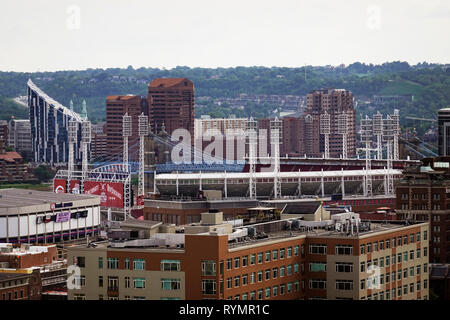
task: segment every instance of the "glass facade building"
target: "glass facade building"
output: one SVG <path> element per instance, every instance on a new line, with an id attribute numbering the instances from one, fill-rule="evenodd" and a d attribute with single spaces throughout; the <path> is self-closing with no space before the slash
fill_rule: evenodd
<path id="1" fill-rule="evenodd" d="M 80 146 L 81 138 L 81 117 L 76 113 L 51 98 L 40 89 L 30 80 L 27 84 L 30 124 L 31 128 L 32 148 L 33 158 L 34 162 L 55 164 L 68 162 L 68 123 L 73 117 L 78 123 L 79 127 L 77 141 L 74 146 L 75 153 L 74 158 L 76 162 L 81 159 L 81 150 Z"/>

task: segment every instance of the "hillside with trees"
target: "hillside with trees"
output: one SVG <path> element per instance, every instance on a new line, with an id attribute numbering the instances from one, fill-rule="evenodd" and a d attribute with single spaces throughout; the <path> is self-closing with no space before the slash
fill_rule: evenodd
<path id="1" fill-rule="evenodd" d="M 201 102 L 203 97 L 218 98 L 234 98 L 242 94 L 291 95 L 304 95 L 313 89 L 326 88 L 344 88 L 352 91 L 358 101 L 366 101 L 376 95 L 414 95 L 414 102 L 383 106 L 380 112 L 392 112 L 394 107 L 400 109 L 401 114 L 405 114 L 430 118 L 435 118 L 437 109 L 450 106 L 450 65 L 442 65 L 423 63 L 412 66 L 405 62 L 396 61 L 380 65 L 366 64 L 357 62 L 345 67 L 322 66 L 318 67 L 308 66 L 296 68 L 269 67 L 200 68 L 178 67 L 170 70 L 151 68 L 129 68 L 90 69 L 79 71 L 68 71 L 29 73 L 0 72 L 0 119 L 9 119 L 11 114 L 16 113 L 18 117 L 27 117 L 27 111 L 15 108 L 10 99 L 22 95 L 26 95 L 26 82 L 30 78 L 49 95 L 67 107 L 70 100 L 74 101 L 76 111 L 80 112 L 83 98 L 87 101 L 89 118 L 95 122 L 105 118 L 105 100 L 108 95 L 123 95 L 127 94 L 146 95 L 148 83 L 157 77 L 186 77 L 194 82 L 196 93 L 196 102 Z M 263 106 L 249 103 L 241 110 L 230 110 L 226 104 L 218 106 L 209 102 L 202 105 L 196 113 L 196 117 L 202 114 L 225 117 L 232 113 L 241 116 L 253 115 L 258 118 L 268 116 L 276 106 Z M 373 112 L 367 104 L 359 103 L 357 113 Z"/>

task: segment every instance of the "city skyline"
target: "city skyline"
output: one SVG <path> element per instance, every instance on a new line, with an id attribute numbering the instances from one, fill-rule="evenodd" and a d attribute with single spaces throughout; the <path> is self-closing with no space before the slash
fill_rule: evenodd
<path id="1" fill-rule="evenodd" d="M 30 3 L 22 0 L 3 4 L 4 18 L 0 21 L 2 42 L 0 53 L 0 70 L 24 72 L 65 70 L 79 70 L 89 68 L 127 67 L 131 65 L 136 68 L 143 67 L 172 68 L 178 66 L 207 67 L 263 66 L 300 67 L 307 65 L 336 65 L 353 63 L 357 61 L 376 64 L 399 60 L 414 64 L 425 61 L 433 63 L 449 63 L 450 44 L 439 37 L 443 30 L 448 30 L 450 26 L 450 4 L 440 0 L 428 1 L 399 1 L 394 4 L 387 1 L 346 1 L 345 5 L 331 1 L 317 1 L 313 3 L 293 1 L 282 1 L 275 6 L 266 1 L 239 3 L 235 1 L 224 3 L 198 1 L 188 4 L 183 2 L 155 3 L 145 1 L 97 1 L 93 3 L 81 0 L 75 1 L 59 1 L 43 0 Z"/>

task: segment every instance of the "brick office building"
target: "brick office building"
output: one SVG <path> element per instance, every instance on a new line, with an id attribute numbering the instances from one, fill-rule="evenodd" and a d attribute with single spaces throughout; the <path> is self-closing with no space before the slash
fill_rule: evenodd
<path id="1" fill-rule="evenodd" d="M 142 113 L 148 116 L 148 103 L 146 97 L 138 96 L 128 95 L 126 96 L 108 96 L 106 100 L 106 123 L 105 127 L 107 155 L 114 158 L 122 158 L 123 152 L 123 116 L 127 113 L 132 119 L 132 135 L 129 139 L 129 160 L 138 160 L 138 118 Z"/>
<path id="2" fill-rule="evenodd" d="M 170 135 L 177 129 L 182 128 L 188 130 L 191 135 L 191 143 L 194 144 L 194 87 L 193 82 L 186 78 L 159 78 L 154 80 L 149 84 L 148 91 L 149 117 L 150 124 L 154 132 L 159 132 L 164 124 L 166 132 Z"/>
<path id="3" fill-rule="evenodd" d="M 40 300 L 41 296 L 41 283 L 39 269 L 30 269 L 18 272 L 14 271 L 3 272 L 0 268 L 0 300 Z"/>
<path id="4" fill-rule="evenodd" d="M 330 116 L 330 131 L 329 148 L 330 156 L 338 158 L 342 155 L 342 149 L 343 139 L 342 135 L 338 134 L 338 114 L 343 113 L 344 112 L 347 116 L 347 129 L 348 134 L 347 139 L 347 153 L 348 157 L 354 157 L 356 154 L 356 125 L 355 110 L 353 104 L 353 96 L 351 91 L 340 89 L 323 89 L 319 90 L 315 90 L 307 94 L 307 103 L 305 114 L 319 116 L 325 112 L 327 112 Z M 324 139 L 321 135 L 320 140 L 320 151 L 324 152 Z"/>
<path id="5" fill-rule="evenodd" d="M 404 170 L 403 177 L 396 186 L 396 211 L 398 220 L 406 220 L 414 222 L 419 221 L 428 221 L 430 224 L 430 263 L 450 263 L 450 157 L 437 157 L 435 158 L 426 158 L 422 160 L 422 165 L 417 167 Z"/>
<path id="6" fill-rule="evenodd" d="M 69 300 L 126 299 L 144 300 L 177 299 L 199 300 L 204 299 L 240 299 L 244 300 L 291 299 L 338 299 L 403 300 L 428 299 L 428 223 L 414 225 L 394 224 L 358 224 L 358 229 L 333 229 L 335 222 L 358 219 L 350 213 L 334 221 L 301 222 L 297 220 L 281 220 L 233 229 L 231 224 L 223 222 L 221 213 L 203 213 L 201 223 L 184 226 L 184 233 L 159 235 L 158 239 L 147 239 L 117 242 L 105 242 L 92 246 L 75 246 L 68 249 L 68 259 L 81 268 L 81 275 L 76 281 L 81 287 L 69 291 Z M 374 284 L 371 272 L 367 272 L 369 266 L 380 267 L 380 276 L 372 288 L 369 283 Z M 308 232 L 308 228 L 314 228 L 315 232 Z"/>

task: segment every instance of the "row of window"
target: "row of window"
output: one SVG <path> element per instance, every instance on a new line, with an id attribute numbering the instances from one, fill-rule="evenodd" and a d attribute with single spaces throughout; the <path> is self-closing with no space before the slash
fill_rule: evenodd
<path id="1" fill-rule="evenodd" d="M 275 286 L 244 293 L 233 296 L 235 297 L 230 296 L 225 299 L 229 300 L 259 300 L 268 299 L 272 297 L 276 297 L 279 295 L 289 294 L 290 293 L 299 291 L 300 284 L 299 280 L 294 282 L 292 282 L 285 284 L 277 285 Z M 303 286 L 303 280 L 302 283 Z"/>
<path id="2" fill-rule="evenodd" d="M 367 301 L 368 300 L 389 300 L 392 298 L 401 297 L 403 293 L 403 295 L 407 295 L 409 290 L 409 293 L 414 293 L 414 292 L 416 288 L 416 292 L 421 290 L 421 282 L 416 282 L 418 283 L 411 283 L 408 285 L 403 285 L 403 287 L 393 288 L 389 290 L 378 292 L 380 293 L 375 293 L 372 295 L 367 296 Z M 426 289 L 428 284 L 426 280 L 424 280 L 423 284 L 423 288 Z M 429 298 L 427 296 L 423 296 L 424 300 L 426 300 Z M 364 300 L 366 299 L 364 296 L 360 299 Z"/>
<path id="3" fill-rule="evenodd" d="M 402 193 L 401 196 L 401 200 L 408 200 L 409 196 L 409 194 L 407 193 Z M 435 200 L 440 200 L 440 194 L 432 194 L 432 199 Z M 419 194 L 412 194 L 412 200 L 419 200 Z M 428 194 L 426 193 L 422 193 L 422 200 L 428 200 Z"/>
<path id="4" fill-rule="evenodd" d="M 360 245 L 360 253 L 362 254 L 379 251 L 386 249 L 393 248 L 397 246 L 398 247 L 402 245 L 406 245 L 409 243 L 417 242 L 421 241 L 421 232 L 418 232 L 415 234 L 405 235 L 402 237 L 400 236 L 396 238 L 388 239 L 370 243 Z M 423 240 L 427 240 L 427 231 L 423 231 Z M 407 241 L 409 237 L 409 242 Z"/>
<path id="5" fill-rule="evenodd" d="M 181 290 L 181 279 L 168 279 L 164 278 L 160 280 L 162 290 Z M 119 277 L 115 276 L 108 276 L 107 279 L 108 290 L 115 291 L 119 291 Z M 133 277 L 132 280 L 133 285 L 132 288 L 137 289 L 146 289 L 146 279 L 142 277 Z M 79 276 L 75 276 L 75 285 L 81 287 L 86 287 L 86 278 L 83 274 Z M 131 278 L 127 276 L 124 279 L 124 288 L 131 288 Z M 104 280 L 103 276 L 98 276 L 98 287 L 101 288 L 104 286 Z"/>
<path id="6" fill-rule="evenodd" d="M 292 247 L 277 249 L 269 251 L 261 252 L 255 254 L 247 255 L 240 257 L 230 258 L 226 260 L 227 266 L 227 270 L 230 270 L 248 266 L 249 265 L 261 264 L 265 262 L 276 261 L 279 259 L 290 258 L 294 255 L 294 256 L 298 256 L 300 247 L 297 245 Z M 302 256 L 304 253 L 304 247 L 302 244 Z"/>
<path id="7" fill-rule="evenodd" d="M 289 276 L 293 274 L 299 273 L 299 264 L 293 264 L 286 266 L 282 266 L 279 268 L 267 269 L 264 271 L 262 270 L 248 274 L 240 275 L 235 276 L 234 278 L 230 277 L 226 279 L 227 287 L 228 289 L 235 288 L 240 286 L 244 286 L 250 283 L 251 284 L 258 282 L 266 281 L 280 277 Z"/>
<path id="8" fill-rule="evenodd" d="M 136 258 L 132 259 L 132 265 L 130 258 L 124 258 L 124 269 L 130 269 L 131 265 L 133 270 L 146 270 L 146 263 L 145 259 L 140 259 Z M 180 271 L 181 267 L 181 263 L 180 260 L 161 260 L 160 265 L 160 271 Z M 119 258 L 107 258 L 107 269 L 119 269 Z M 77 265 L 84 268 L 85 264 L 84 257 L 77 257 L 78 264 Z M 99 269 L 103 269 L 103 257 L 98 257 L 98 265 Z M 83 261 L 82 267 L 79 265 L 79 261 Z"/>
<path id="9" fill-rule="evenodd" d="M 398 280 L 404 279 L 410 277 L 414 277 L 414 267 L 410 267 L 408 273 L 408 268 L 401 270 L 395 271 L 391 273 L 382 274 L 378 276 L 371 277 L 367 279 L 360 280 L 360 289 L 362 290 L 366 289 L 366 284 L 368 289 L 375 288 L 380 285 L 387 284 L 393 282 L 393 283 Z M 421 265 L 416 266 L 416 276 L 421 274 Z M 426 288 L 427 281 L 425 278 L 424 283 L 424 288 Z M 428 272 L 425 269 L 427 268 L 425 264 L 424 267 L 424 272 Z"/>
<path id="10" fill-rule="evenodd" d="M 412 210 L 430 210 L 427 204 L 422 204 L 420 208 L 420 209 L 418 204 L 412 204 L 411 209 Z M 401 206 L 401 210 L 409 210 L 410 208 L 409 204 L 402 203 Z M 440 204 L 433 204 L 432 206 L 432 210 L 441 210 L 441 208 Z M 436 221 L 435 219 L 434 221 Z M 438 219 L 437 221 L 439 221 Z"/>
<path id="11" fill-rule="evenodd" d="M 372 260 L 368 260 L 367 263 L 364 261 L 360 263 L 360 272 L 365 272 L 366 264 L 368 269 L 371 266 L 376 266 L 381 268 L 383 267 L 387 267 L 391 265 L 395 265 L 397 263 L 407 262 L 408 260 L 412 260 L 421 258 L 422 250 L 424 257 L 428 256 L 428 247 L 421 248 L 423 249 L 410 250 L 408 255 L 408 250 L 402 253 L 392 254 L 392 256 L 388 256 L 384 257 L 376 258 Z"/>
<path id="12" fill-rule="evenodd" d="M 353 290 L 353 280 L 335 280 L 335 286 L 336 290 Z M 313 279 L 309 281 L 309 288 L 312 289 L 326 289 L 327 287 L 327 280 L 321 279 Z"/>
<path id="13" fill-rule="evenodd" d="M 20 292 L 16 290 L 14 292 L 10 291 L 6 293 L 7 292 L 3 292 L 2 295 L 2 300 L 16 300 L 20 298 L 21 299 L 26 297 L 26 291 L 24 294 L 24 290 L 20 290 Z M 13 296 L 13 292 L 14 294 L 14 299 Z"/>
<path id="14" fill-rule="evenodd" d="M 125 297 L 124 295 L 124 300 L 146 300 L 146 297 L 144 296 L 133 296 L 133 299 L 131 299 L 131 297 L 127 295 Z M 73 300 L 86 300 L 86 298 L 85 294 L 74 294 L 73 298 L 75 299 Z M 180 298 L 178 297 L 162 297 L 159 299 L 164 300 L 180 300 Z M 119 297 L 117 296 L 108 296 L 108 300 L 119 300 Z M 104 299 L 103 295 L 99 295 L 98 301 L 99 300 L 104 300 Z"/>

